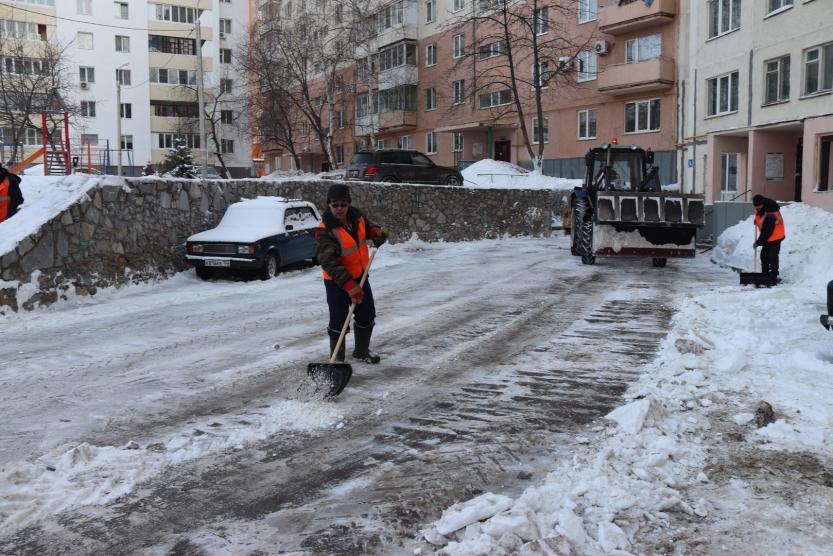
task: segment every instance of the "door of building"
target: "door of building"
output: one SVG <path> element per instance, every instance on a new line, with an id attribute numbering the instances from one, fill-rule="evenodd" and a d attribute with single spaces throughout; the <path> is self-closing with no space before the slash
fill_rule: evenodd
<path id="1" fill-rule="evenodd" d="M 721 184 L 720 201 L 733 201 L 737 198 L 738 186 L 738 167 L 739 153 L 723 153 L 721 156 Z"/>
<path id="2" fill-rule="evenodd" d="M 511 142 L 509 141 L 494 141 L 494 159 L 502 161 L 511 162 L 511 154 L 510 150 Z"/>
<path id="3" fill-rule="evenodd" d="M 795 184 L 794 200 L 797 202 L 801 202 L 802 196 L 802 174 L 803 152 L 803 137 L 799 137 L 796 148 Z"/>

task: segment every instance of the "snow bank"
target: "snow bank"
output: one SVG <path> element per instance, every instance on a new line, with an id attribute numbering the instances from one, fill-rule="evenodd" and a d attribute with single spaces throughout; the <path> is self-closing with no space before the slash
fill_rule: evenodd
<path id="1" fill-rule="evenodd" d="M 750 553 L 766 549 L 767 539 L 787 539 L 804 553 L 828 552 L 825 539 L 811 534 L 796 535 L 787 517 L 796 514 L 789 501 L 774 498 L 761 505 L 756 502 L 756 489 L 767 491 L 771 475 L 751 473 L 745 481 L 761 481 L 760 486 L 712 485 L 706 472 L 707 454 L 726 452 L 717 423 L 742 428 L 747 449 L 774 450 L 817 455 L 823 461 L 833 457 L 833 438 L 829 402 L 833 395 L 833 337 L 818 324 L 818 314 L 823 307 L 826 281 L 833 279 L 833 242 L 829 241 L 833 214 L 800 203 L 782 207 L 788 233 L 780 257 L 786 281 L 774 289 L 741 287 L 730 270 L 715 266 L 715 272 L 726 273 L 726 285 L 704 295 L 693 286 L 694 294 L 677 302 L 678 312 L 657 356 L 627 395 L 628 403 L 606 415 L 616 425 L 594 426 L 591 438 L 576 437 L 572 457 L 555 461 L 553 470 L 542 483 L 529 488 L 502 511 L 480 521 L 459 520 L 453 532 L 447 515 L 423 531 L 424 539 L 448 555 L 571 554 L 594 555 L 640 553 L 644 548 L 645 531 L 654 529 L 653 537 L 680 538 L 672 513 L 689 514 L 698 539 L 725 534 L 726 527 L 738 531 L 737 538 L 722 537 L 722 543 L 741 549 L 751 536 L 760 539 Z M 713 258 L 718 263 L 742 267 L 750 260 L 753 232 L 751 218 L 721 234 Z M 751 412 L 764 399 L 775 409 L 776 421 L 757 430 Z M 481 497 L 463 504 L 469 516 L 494 514 L 494 500 Z M 762 523 L 783 523 L 784 530 L 768 531 L 769 537 L 756 536 Z M 822 522 L 827 516 L 822 507 L 817 515 L 801 517 Z M 732 512 L 732 508 L 755 506 L 755 511 Z"/>
<path id="2" fill-rule="evenodd" d="M 463 176 L 465 186 L 475 188 L 507 188 L 530 189 L 571 189 L 582 184 L 582 180 L 561 178 L 545 176 L 539 172 L 531 172 L 508 162 L 484 159 L 469 166 L 461 172 Z"/>
<path id="3" fill-rule="evenodd" d="M 792 203 L 781 206 L 781 210 L 785 223 L 786 237 L 782 244 L 780 254 L 780 268 L 781 276 L 785 281 L 797 284 L 801 283 L 817 290 L 832 279 L 831 270 L 833 266 L 833 213 L 801 203 Z M 747 219 L 727 229 L 721 234 L 713 251 L 711 260 L 718 264 L 748 271 L 753 271 L 753 258 L 757 259 L 757 270 L 760 271 L 760 249 L 756 258 L 753 247 L 754 239 L 754 219 L 751 214 Z"/>

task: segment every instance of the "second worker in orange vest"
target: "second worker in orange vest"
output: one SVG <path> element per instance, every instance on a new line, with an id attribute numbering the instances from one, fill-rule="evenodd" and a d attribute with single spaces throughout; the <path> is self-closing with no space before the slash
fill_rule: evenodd
<path id="1" fill-rule="evenodd" d="M 783 218 L 780 212 L 780 208 L 777 202 L 761 195 L 756 195 L 752 198 L 755 211 L 755 223 L 759 234 L 754 246 L 761 246 L 760 258 L 762 267 L 762 272 L 770 275 L 774 284 L 778 282 L 780 246 L 785 237 L 785 227 Z"/>
<path id="2" fill-rule="evenodd" d="M 352 206 L 350 193 L 347 185 L 337 184 L 330 187 L 327 194 L 327 206 L 316 234 L 316 256 L 322 268 L 329 311 L 329 321 L 327 329 L 330 340 L 330 354 L 334 349 L 352 301 L 358 302 L 354 314 L 354 358 L 370 363 L 378 363 L 381 358 L 370 350 L 370 342 L 376 316 L 374 299 L 368 276 L 363 288 L 359 287 L 360 279 L 370 259 L 366 240 L 370 240 L 378 247 L 387 240 L 387 232 L 372 222 L 358 209 Z M 336 360 L 345 361 L 345 347 L 343 343 Z"/>

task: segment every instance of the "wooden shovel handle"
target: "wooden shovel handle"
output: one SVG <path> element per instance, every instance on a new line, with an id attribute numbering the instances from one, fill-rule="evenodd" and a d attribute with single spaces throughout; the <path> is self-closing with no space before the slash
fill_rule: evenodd
<path id="1" fill-rule="evenodd" d="M 331 356 L 329 363 L 335 363 L 337 355 L 343 343 L 352 316 L 357 305 L 357 304 L 354 300 L 351 305 L 341 330 L 339 338 Z M 369 270 L 378 249 L 377 247 L 375 250 L 371 252 L 369 260 L 360 280 L 359 287 L 363 288 L 367 278 Z"/>

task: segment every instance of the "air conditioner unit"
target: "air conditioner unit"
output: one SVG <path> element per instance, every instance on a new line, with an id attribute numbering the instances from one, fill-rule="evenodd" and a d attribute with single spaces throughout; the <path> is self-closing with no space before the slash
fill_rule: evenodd
<path id="1" fill-rule="evenodd" d="M 225 37 L 225 32 L 221 31 L 219 33 L 219 37 L 220 39 L 224 39 Z"/>
<path id="2" fill-rule="evenodd" d="M 87 89 L 88 87 L 88 82 L 84 81 L 80 82 L 80 88 L 83 89 Z"/>
<path id="3" fill-rule="evenodd" d="M 561 56 L 558 60 L 559 68 L 562 69 L 567 69 L 569 66 L 571 62 L 571 57 L 567 56 Z"/>
<path id="4" fill-rule="evenodd" d="M 594 51 L 599 55 L 606 55 L 609 51 L 610 45 L 607 41 L 603 40 L 599 40 L 595 42 Z"/>

